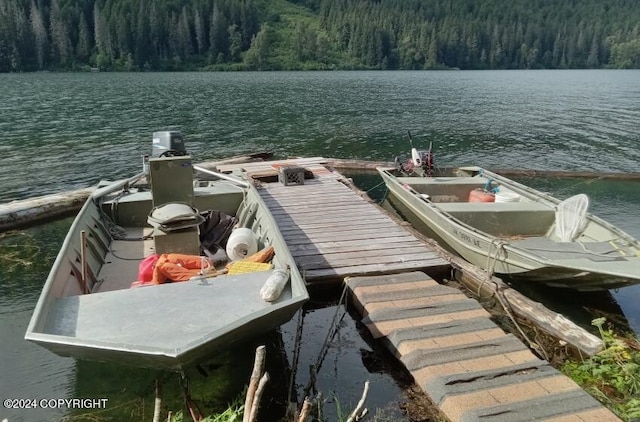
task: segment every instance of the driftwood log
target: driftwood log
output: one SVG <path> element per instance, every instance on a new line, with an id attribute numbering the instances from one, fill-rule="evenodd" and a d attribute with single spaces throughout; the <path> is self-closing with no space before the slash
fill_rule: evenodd
<path id="1" fill-rule="evenodd" d="M 566 343 L 583 354 L 590 356 L 595 354 L 603 349 L 604 345 L 602 340 L 578 326 L 566 317 L 547 308 L 542 304 L 527 297 L 509 286 L 503 281 L 495 276 L 488 280 L 484 271 L 470 264 L 463 259 L 452 255 L 449 260 L 456 269 L 456 277 L 473 292 L 483 297 L 502 295 L 513 312 L 519 317 L 532 322 L 549 335 Z"/>
<path id="2" fill-rule="evenodd" d="M 0 205 L 0 232 L 1 232 L 55 220 L 66 216 L 71 215 L 79 210 L 95 188 L 86 188 L 76 190 L 43 196 L 24 200 L 14 201 Z"/>
<path id="3" fill-rule="evenodd" d="M 0 232 L 27 227 L 56 220 L 76 213 L 82 206 L 87 199 L 94 191 L 95 187 L 80 189 L 21 200 L 0 204 Z M 243 163 L 267 159 L 273 155 L 268 152 L 260 152 L 217 161 L 209 161 L 198 165 L 208 170 L 220 165 Z"/>

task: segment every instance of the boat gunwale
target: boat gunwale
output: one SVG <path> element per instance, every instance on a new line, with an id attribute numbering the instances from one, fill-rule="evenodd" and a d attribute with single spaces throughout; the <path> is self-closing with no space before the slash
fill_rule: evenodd
<path id="1" fill-rule="evenodd" d="M 74 219 L 68 231 L 43 285 L 37 302 L 32 312 L 32 316 L 29 322 L 25 335 L 25 340 L 31 340 L 31 334 L 42 333 L 36 330 L 36 326 L 41 323 L 40 318 L 34 318 L 37 314 L 39 317 L 51 302 L 50 294 L 57 274 L 66 258 L 64 251 L 69 250 L 74 235 L 79 227 L 82 220 L 81 216 L 88 212 L 90 206 L 97 206 L 92 195 L 88 197 L 83 206 Z"/>

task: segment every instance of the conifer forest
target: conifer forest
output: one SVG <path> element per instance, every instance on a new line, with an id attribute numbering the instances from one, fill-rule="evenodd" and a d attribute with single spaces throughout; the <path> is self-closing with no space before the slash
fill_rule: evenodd
<path id="1" fill-rule="evenodd" d="M 282 70 L 331 69 L 522 69 L 640 68 L 640 2 L 634 0 L 243 0 L 0 0 L 0 72 L 65 71 Z"/>

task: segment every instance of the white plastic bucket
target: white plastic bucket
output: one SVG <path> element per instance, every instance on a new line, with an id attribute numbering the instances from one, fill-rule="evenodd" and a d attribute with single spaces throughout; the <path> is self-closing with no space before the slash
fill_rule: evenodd
<path id="1" fill-rule="evenodd" d="M 495 196 L 495 202 L 503 203 L 506 202 L 519 202 L 521 197 L 520 195 L 512 191 L 504 190 L 502 189 L 496 193 Z"/>
<path id="2" fill-rule="evenodd" d="M 257 252 L 257 239 L 254 233 L 248 228 L 238 228 L 232 232 L 227 242 L 226 251 L 229 258 L 233 261 L 241 260 Z"/>

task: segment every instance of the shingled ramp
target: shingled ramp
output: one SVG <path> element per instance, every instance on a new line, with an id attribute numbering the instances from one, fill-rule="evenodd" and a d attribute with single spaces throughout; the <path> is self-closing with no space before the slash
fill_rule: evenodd
<path id="1" fill-rule="evenodd" d="M 469 422 L 474 421 L 501 422 L 538 421 L 619 421 L 616 416 L 583 390 L 573 381 L 536 356 L 519 340 L 498 327 L 478 302 L 465 296 L 457 289 L 439 284 L 422 272 L 407 272 L 402 274 L 346 278 L 355 305 L 363 315 L 362 321 L 374 337 L 381 339 L 410 372 L 415 381 L 451 421 Z"/>

